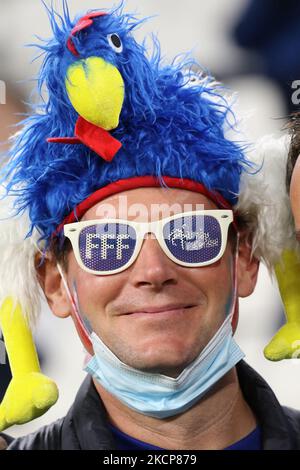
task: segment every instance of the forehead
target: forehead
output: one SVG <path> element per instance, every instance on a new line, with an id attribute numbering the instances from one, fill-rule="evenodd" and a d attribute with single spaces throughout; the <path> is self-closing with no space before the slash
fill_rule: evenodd
<path id="1" fill-rule="evenodd" d="M 116 217 L 132 219 L 138 218 L 143 219 L 149 218 L 149 213 L 153 218 L 166 217 L 175 213 L 186 212 L 192 210 L 205 210 L 219 209 L 214 203 L 205 196 L 199 193 L 182 189 L 172 188 L 138 188 L 126 191 L 110 196 L 96 204 L 85 213 L 82 220 L 89 220 L 106 217 Z"/>

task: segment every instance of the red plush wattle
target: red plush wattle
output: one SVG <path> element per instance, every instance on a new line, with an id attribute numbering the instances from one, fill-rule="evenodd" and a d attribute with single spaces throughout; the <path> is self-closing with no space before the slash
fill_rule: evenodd
<path id="1" fill-rule="evenodd" d="M 74 137 L 54 137 L 52 138 L 47 138 L 47 142 L 50 143 L 71 144 L 81 144 L 81 142 L 78 138 Z"/>
<path id="2" fill-rule="evenodd" d="M 70 144 L 83 144 L 99 155 L 102 158 L 107 161 L 111 161 L 122 146 L 121 142 L 116 139 L 107 131 L 88 122 L 81 117 L 79 117 L 76 124 L 74 137 L 55 137 L 47 138 L 47 143 Z"/>
<path id="3" fill-rule="evenodd" d="M 99 155 L 106 161 L 111 161 L 115 155 L 122 146 L 121 142 L 116 139 L 107 131 L 101 128 L 90 123 L 81 117 L 79 117 L 76 124 L 75 131 L 75 136 L 84 144 Z"/>

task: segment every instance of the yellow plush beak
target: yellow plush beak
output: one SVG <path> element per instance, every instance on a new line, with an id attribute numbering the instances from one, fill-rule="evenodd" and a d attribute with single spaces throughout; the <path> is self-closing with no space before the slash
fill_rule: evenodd
<path id="1" fill-rule="evenodd" d="M 1 431 L 15 424 L 23 424 L 32 420 L 42 415 L 57 401 L 58 395 L 58 390 L 56 384 L 50 379 L 41 373 L 39 363 L 30 328 L 19 304 L 15 305 L 12 298 L 6 298 L 0 309 L 0 324 L 4 338 L 12 372 L 12 379 L 10 383 L 0 407 L 0 431 Z"/>
<path id="2" fill-rule="evenodd" d="M 65 83 L 67 92 L 72 105 L 79 115 L 89 122 L 108 131 L 116 128 L 119 123 L 119 119 L 124 100 L 124 82 L 120 73 L 116 67 L 99 57 L 90 57 L 74 63 L 68 68 Z"/>
<path id="3" fill-rule="evenodd" d="M 278 264 L 275 270 L 281 297 L 284 305 L 287 322 L 275 335 L 264 350 L 264 354 L 267 359 L 274 361 L 278 361 L 283 359 L 300 358 L 300 261 L 297 254 L 292 251 L 286 250 L 283 254 L 282 263 Z"/>

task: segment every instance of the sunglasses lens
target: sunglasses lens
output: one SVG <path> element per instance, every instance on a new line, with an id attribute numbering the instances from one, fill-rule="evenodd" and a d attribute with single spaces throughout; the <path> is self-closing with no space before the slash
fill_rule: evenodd
<path id="1" fill-rule="evenodd" d="M 206 263 L 216 258 L 220 252 L 222 244 L 222 237 L 221 228 L 219 222 L 215 217 L 208 215 L 193 215 L 189 216 L 184 216 L 171 221 L 166 224 L 163 229 L 163 234 L 166 245 L 172 255 L 180 261 L 191 264 L 202 263 Z"/>
<path id="2" fill-rule="evenodd" d="M 82 262 L 89 269 L 93 271 L 113 271 L 125 266 L 132 256 L 136 245 L 136 232 L 132 227 L 125 224 L 113 223 L 100 223 L 84 228 L 79 235 L 79 250 Z"/>

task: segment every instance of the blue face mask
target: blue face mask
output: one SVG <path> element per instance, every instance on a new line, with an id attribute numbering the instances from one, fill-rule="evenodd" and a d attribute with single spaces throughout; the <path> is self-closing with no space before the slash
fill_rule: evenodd
<path id="1" fill-rule="evenodd" d="M 233 313 L 235 308 L 237 288 L 236 277 L 237 255 L 236 255 L 234 279 L 234 294 L 230 312 L 221 326 L 207 345 L 193 362 L 183 370 L 181 374 L 176 378 L 169 377 L 161 374 L 143 372 L 129 366 L 118 359 L 93 331 L 90 336 L 95 356 L 87 363 L 85 370 L 89 373 L 109 392 L 128 407 L 142 414 L 162 419 L 182 413 L 191 407 L 198 401 L 231 369 L 243 358 L 244 354 L 234 340 L 231 325 Z M 76 300 L 73 305 L 77 317 L 81 317 Z M 59 267 L 63 279 L 68 293 L 71 297 L 69 289 L 64 279 L 63 273 Z"/>
<path id="2" fill-rule="evenodd" d="M 175 379 L 164 375 L 142 372 L 127 365 L 120 361 L 107 347 L 96 334 L 92 333 L 91 338 L 95 355 L 89 362 L 85 368 L 105 389 L 130 408 L 142 414 L 162 419 L 182 413 L 191 407 L 205 395 L 213 385 L 241 360 L 244 355 L 232 337 L 231 318 L 227 317 L 224 323 L 209 343 L 196 359 Z"/>

